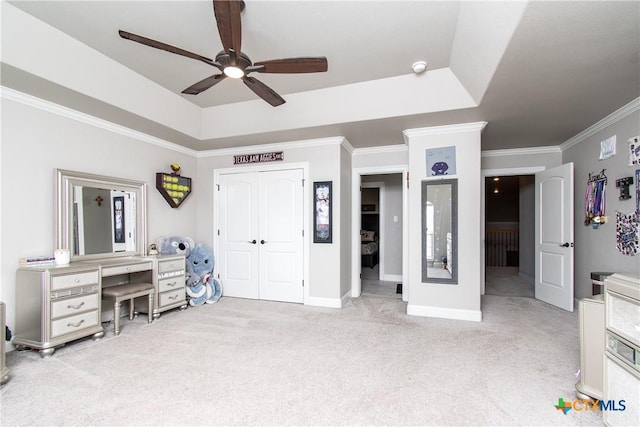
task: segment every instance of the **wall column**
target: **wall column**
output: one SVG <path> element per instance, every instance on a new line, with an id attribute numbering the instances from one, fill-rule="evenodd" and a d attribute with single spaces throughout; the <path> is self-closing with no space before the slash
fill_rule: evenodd
<path id="1" fill-rule="evenodd" d="M 409 201 L 409 281 L 410 290 L 407 313 L 411 315 L 480 321 L 482 317 L 480 300 L 483 277 L 481 277 L 481 157 L 481 133 L 487 122 L 476 122 L 463 124 L 404 130 L 403 135 L 409 147 L 409 168 L 410 178 Z M 424 179 L 433 178 L 426 165 L 426 150 L 435 148 L 455 146 L 456 158 L 456 174 L 446 175 L 446 179 L 458 179 L 458 284 L 422 283 L 421 183 Z"/>

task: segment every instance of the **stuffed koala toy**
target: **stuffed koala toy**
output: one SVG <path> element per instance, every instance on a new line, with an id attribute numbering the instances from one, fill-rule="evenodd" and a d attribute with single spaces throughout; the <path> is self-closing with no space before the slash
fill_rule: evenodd
<path id="1" fill-rule="evenodd" d="M 207 246 L 199 244 L 191 249 L 190 255 L 186 258 L 186 274 L 187 278 L 186 283 L 187 287 L 186 290 L 189 297 L 189 304 L 192 306 L 201 305 L 205 303 L 216 303 L 221 296 L 222 290 L 220 283 L 213 277 L 214 263 L 213 253 Z"/>
<path id="2" fill-rule="evenodd" d="M 164 238 L 166 237 L 160 237 L 157 241 L 157 249 L 160 255 L 168 255 L 181 254 L 188 258 L 192 249 L 194 248 L 195 244 L 192 238 L 188 237 L 174 236 Z"/>

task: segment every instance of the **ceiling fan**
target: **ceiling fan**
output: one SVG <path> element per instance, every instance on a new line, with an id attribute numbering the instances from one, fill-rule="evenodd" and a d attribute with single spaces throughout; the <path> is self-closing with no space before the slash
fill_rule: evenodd
<path id="1" fill-rule="evenodd" d="M 151 39 L 142 36 L 119 30 L 119 35 L 123 38 L 148 46 L 201 61 L 220 70 L 221 74 L 215 74 L 200 81 L 185 89 L 181 93 L 196 95 L 212 87 L 221 81 L 228 77 L 242 80 L 254 93 L 274 107 L 285 103 L 284 99 L 273 90 L 257 79 L 248 75 L 253 72 L 266 73 L 303 73 L 326 72 L 328 68 L 326 57 L 303 57 L 271 60 L 252 63 L 249 57 L 241 52 L 241 13 L 244 9 L 246 3 L 241 0 L 213 0 L 214 15 L 216 20 L 219 34 L 224 50 L 216 55 L 215 60 Z"/>

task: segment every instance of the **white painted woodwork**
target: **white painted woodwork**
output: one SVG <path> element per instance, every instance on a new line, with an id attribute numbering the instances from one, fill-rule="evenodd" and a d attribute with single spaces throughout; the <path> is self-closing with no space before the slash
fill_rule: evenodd
<path id="1" fill-rule="evenodd" d="M 535 177 L 536 206 L 535 219 L 536 227 L 535 298 L 543 301 L 568 311 L 574 311 L 574 231 L 573 227 L 574 211 L 573 202 L 574 186 L 573 182 L 574 178 L 573 163 L 568 163 L 563 165 L 537 173 Z"/>

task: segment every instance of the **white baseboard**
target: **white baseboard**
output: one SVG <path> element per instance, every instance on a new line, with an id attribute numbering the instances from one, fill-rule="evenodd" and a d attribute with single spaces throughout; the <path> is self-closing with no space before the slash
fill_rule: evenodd
<path id="1" fill-rule="evenodd" d="M 481 310 L 471 310 L 457 309 L 438 307 L 407 304 L 407 314 L 410 315 L 425 317 L 433 317 L 449 319 L 472 321 L 480 322 L 482 319 L 482 314 Z"/>
<path id="2" fill-rule="evenodd" d="M 343 308 L 343 303 L 342 299 L 335 298 L 313 297 L 307 297 L 304 302 L 304 305 L 331 308 Z"/>
<path id="3" fill-rule="evenodd" d="M 393 282 L 402 283 L 402 275 L 386 274 L 385 274 L 381 276 L 380 280 L 385 281 L 389 281 Z"/>

